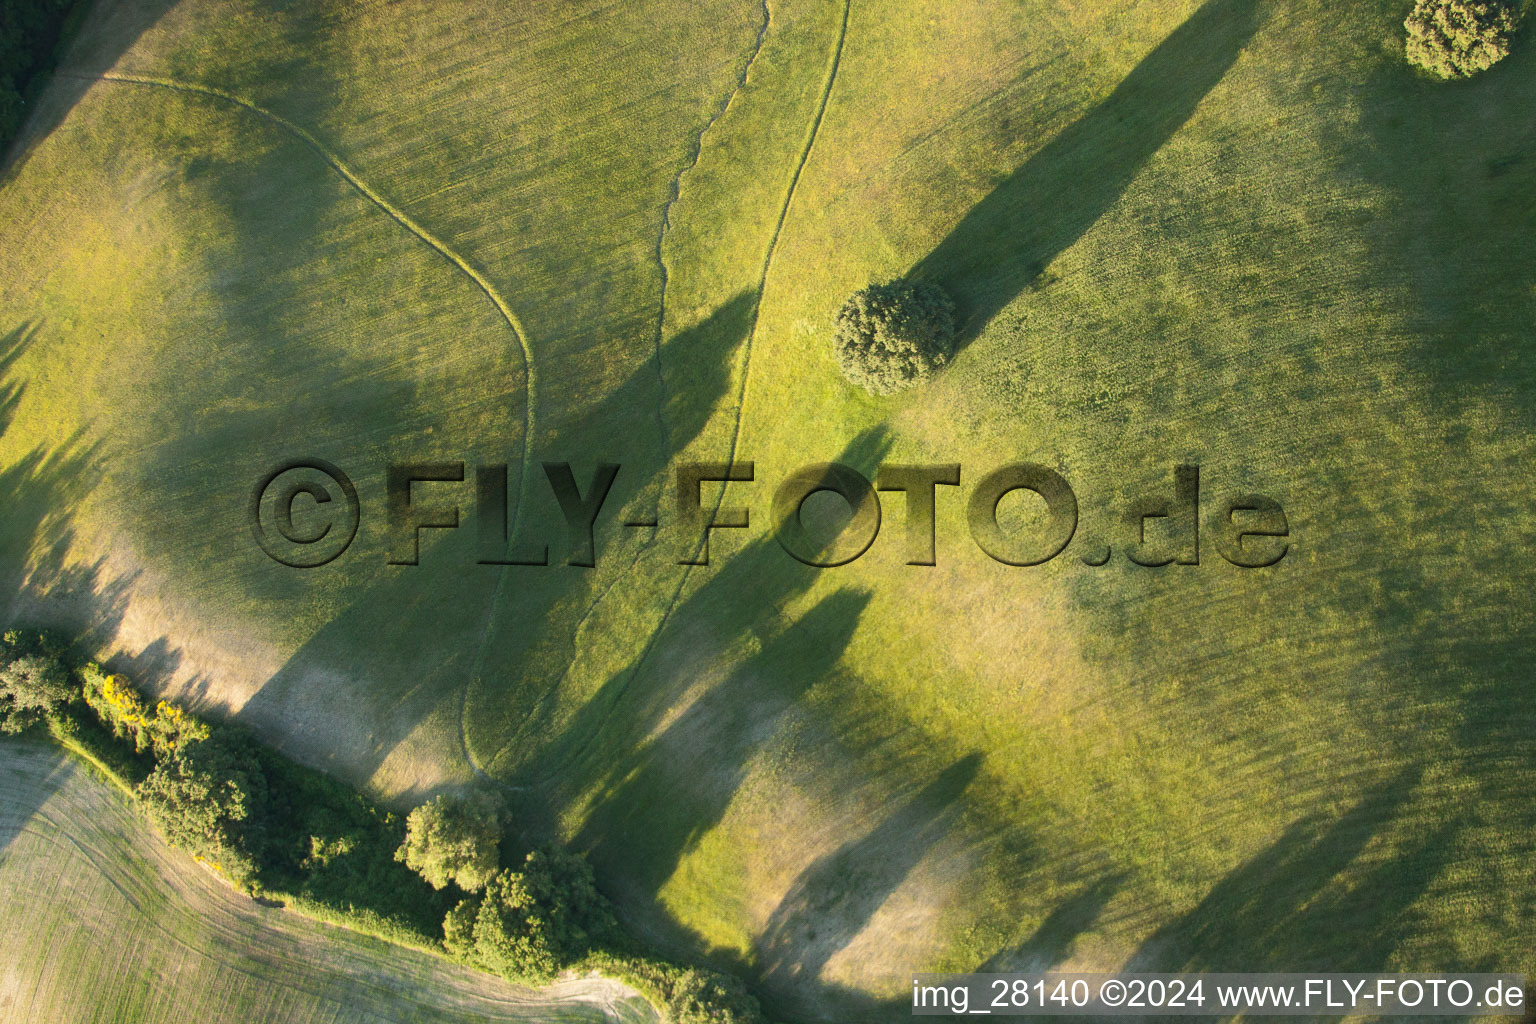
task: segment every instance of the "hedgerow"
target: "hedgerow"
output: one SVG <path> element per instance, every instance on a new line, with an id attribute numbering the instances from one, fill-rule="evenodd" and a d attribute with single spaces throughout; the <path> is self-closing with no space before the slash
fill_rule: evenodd
<path id="1" fill-rule="evenodd" d="M 646 956 L 621 931 L 584 858 L 550 845 L 527 853 L 513 869 L 499 867 L 499 836 L 479 835 L 488 821 L 500 829 L 499 810 L 485 799 L 435 801 L 415 819 L 429 825 L 447 807 L 475 825 L 470 871 L 457 861 L 436 887 L 401 862 L 416 859 L 408 850 L 444 853 L 421 829 L 414 837 L 404 820 L 326 774 L 301 766 L 259 742 L 240 726 L 203 721 L 169 700 L 150 704 L 128 679 L 91 662 L 76 664 L 63 643 L 44 634 L 10 631 L 0 637 L 0 724 L 13 733 L 44 723 L 59 742 L 82 753 L 136 796 L 142 811 L 171 844 L 188 851 L 254 896 L 280 901 L 307 915 L 418 948 L 440 951 L 520 983 L 545 983 L 564 971 L 602 971 L 631 984 L 655 1001 L 671 1024 L 761 1024 L 761 1012 L 738 978 L 720 972 L 678 965 Z M 452 889 L 474 886 L 486 869 L 494 871 L 480 892 L 463 897 Z"/>

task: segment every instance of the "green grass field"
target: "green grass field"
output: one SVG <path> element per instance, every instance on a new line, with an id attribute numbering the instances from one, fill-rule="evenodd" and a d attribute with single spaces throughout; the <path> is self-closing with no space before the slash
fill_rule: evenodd
<path id="1" fill-rule="evenodd" d="M 594 979 L 571 980 L 537 993 L 512 987 L 437 958 L 261 906 L 236 893 L 210 872 L 157 840 L 122 796 L 47 745 L 6 739 L 0 752 L 0 900 L 8 925 L 0 942 L 5 967 L 0 976 L 0 1020 L 23 1022 L 142 1022 L 187 1020 L 429 1022 L 512 1021 L 520 1022 L 655 1021 L 647 1005 L 616 984 Z"/>
<path id="2" fill-rule="evenodd" d="M 0 189 L 0 330 L 6 334 L 0 561 L 16 615 L 85 631 L 147 685 L 246 721 L 277 746 L 403 805 L 486 774 L 505 785 L 528 835 L 556 834 L 587 852 L 630 923 L 668 950 L 737 967 L 784 1017 L 894 1020 L 914 969 L 1536 970 L 1536 730 L 1530 717 L 1533 386 L 1536 50 L 1529 41 L 1475 82 L 1441 85 L 1414 76 L 1401 59 L 1405 1 L 1148 0 L 1135 4 L 981 0 L 649 0 L 645 4 L 181 1 L 100 4 L 6 164 Z M 964 488 L 940 490 L 937 567 L 904 566 L 897 495 L 877 546 L 853 565 L 820 573 L 789 560 L 765 528 L 774 485 L 799 465 L 958 460 L 965 484 L 1016 458 L 1049 463 L 1072 481 L 1083 511 L 1074 545 L 1040 569 L 991 563 L 965 535 Z M 383 465 L 391 459 L 511 462 L 518 538 L 565 544 L 540 459 L 624 465 L 599 531 L 597 569 L 476 566 L 472 483 L 455 490 L 466 528 L 426 533 L 419 568 L 388 567 Z M 886 400 L 849 389 L 831 359 L 831 317 L 853 289 L 910 272 L 943 285 L 959 302 L 966 347 L 938 381 Z M 1245 490 L 1282 500 L 1293 542 L 1279 566 L 1240 571 L 1217 557 L 1209 527 L 1199 565 L 1147 570 L 1126 561 L 1119 510 L 1198 462 L 1204 511 Z M 332 566 L 300 573 L 265 559 L 244 520 L 251 486 L 284 457 L 334 461 L 356 479 L 364 513 L 357 543 Z M 759 467 L 724 503 L 750 505 L 754 529 L 714 534 L 710 567 L 684 569 L 666 529 L 673 462 L 734 456 Z M 662 509 L 661 532 L 620 527 Z M 1117 553 L 1103 569 L 1080 559 L 1108 543 Z"/>

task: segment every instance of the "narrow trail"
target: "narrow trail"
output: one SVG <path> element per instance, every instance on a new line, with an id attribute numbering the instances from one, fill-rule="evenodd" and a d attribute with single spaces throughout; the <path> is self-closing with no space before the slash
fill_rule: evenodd
<path id="1" fill-rule="evenodd" d="M 671 212 L 680 198 L 683 179 L 698 166 L 702 154 L 704 139 L 708 132 L 729 110 L 747 83 L 752 68 L 762 50 L 772 19 L 768 0 L 762 0 L 762 22 L 755 41 L 732 90 L 696 136 L 688 163 L 678 171 L 671 183 L 668 202 L 664 206 L 656 246 L 656 259 L 660 274 L 660 297 L 654 338 L 658 404 L 657 415 L 662 452 L 669 451 L 670 440 L 664 412 L 666 390 L 662 354 L 670 274 L 664 251 L 665 241 L 671 229 Z"/>
<path id="2" fill-rule="evenodd" d="M 670 270 L 665 257 L 665 241 L 672 227 L 671 213 L 680 198 L 683 179 L 701 162 L 705 136 L 731 108 L 747 84 L 753 67 L 762 50 L 772 22 L 768 0 L 761 0 L 762 20 L 756 37 L 732 89 L 696 135 L 688 160 L 673 177 L 663 210 L 655 248 L 655 256 L 660 278 L 660 293 L 655 327 L 653 360 L 656 372 L 657 403 L 656 412 L 659 441 L 663 454 L 670 451 L 671 438 L 665 416 L 666 388 L 662 353 L 663 349 Z M 591 600 L 578 618 L 572 632 L 572 655 L 560 677 L 548 689 L 545 697 L 552 697 L 559 692 L 574 667 L 582 636 L 591 617 L 619 581 L 624 579 L 654 543 L 660 534 L 659 526 L 652 526 L 646 539 L 636 547 L 628 566 L 613 575 L 608 582 Z M 523 725 L 532 720 L 532 715 L 503 743 L 503 748 L 516 742 L 522 734 Z M 665 486 L 657 491 L 655 518 L 659 522 Z"/>
<path id="3" fill-rule="evenodd" d="M 753 347 L 762 304 L 778 243 L 794 201 L 801 178 L 816 143 L 835 82 L 843 53 L 851 11 L 852 0 L 844 0 L 842 19 L 819 102 L 777 220 L 764 255 L 749 327 L 743 348 L 741 380 L 727 461 L 734 461 L 738 452 L 749 391 Z M 627 674 L 625 681 L 610 698 L 615 706 L 636 679 L 681 600 L 694 566 L 685 566 L 662 614 Z M 723 487 L 712 508 L 711 516 L 717 515 L 725 497 Z M 586 743 L 571 755 L 572 759 L 580 757 L 592 740 L 589 736 Z M 695 559 L 707 541 L 702 539 L 693 551 Z"/>
<path id="4" fill-rule="evenodd" d="M 524 368 L 525 388 L 522 453 L 517 490 L 508 516 L 514 530 L 527 490 L 531 461 L 537 391 L 535 367 L 527 332 L 513 310 L 491 282 L 463 256 L 367 184 L 336 154 L 305 128 L 264 107 L 225 90 L 164 77 L 132 73 L 112 72 L 91 76 L 60 71 L 58 76 L 83 81 L 96 81 L 145 86 L 217 99 L 257 115 L 307 145 L 350 186 L 384 213 L 466 275 L 492 303 L 518 342 Z M 479 642 L 475 668 L 469 679 L 477 677 L 491 629 L 495 605 L 504 585 L 508 567 L 499 566 L 490 611 Z M 466 712 L 469 683 L 461 691 L 458 733 L 463 758 L 477 777 L 490 778 L 474 758 L 468 744 L 463 721 Z"/>

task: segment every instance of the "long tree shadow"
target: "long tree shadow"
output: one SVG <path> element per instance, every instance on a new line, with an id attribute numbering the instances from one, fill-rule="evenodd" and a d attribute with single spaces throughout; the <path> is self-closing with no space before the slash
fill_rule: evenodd
<path id="1" fill-rule="evenodd" d="M 911 268 L 907 277 L 939 284 L 957 301 L 961 342 L 973 341 L 987 323 L 1114 205 L 1142 167 L 1189 118 L 1199 103 L 1220 81 L 1260 26 L 1261 0 L 1209 0 L 1152 50 L 1106 99 L 1061 132 L 977 204 L 931 252 Z"/>
<path id="2" fill-rule="evenodd" d="M 981 766 L 981 755 L 974 752 L 955 761 L 868 832 L 816 860 L 799 875 L 773 913 L 758 944 L 760 968 L 765 983 L 779 990 L 805 989 L 809 983 L 819 980 L 827 963 L 854 940 L 932 848 L 949 835 L 957 817 L 961 798 Z"/>
<path id="3" fill-rule="evenodd" d="M 526 494 L 512 497 L 516 533 L 549 544 L 550 567 L 482 566 L 474 497 L 475 466 L 507 462 L 515 490 L 523 439 L 515 434 L 524 384 L 506 327 L 456 270 L 354 194 L 320 158 L 247 111 L 215 100 L 144 90 L 142 102 L 180 104 L 263 142 L 238 156 L 177 138 L 163 154 L 185 189 L 237 227 L 211 259 L 233 336 L 222 345 L 194 344 L 158 378 L 149 439 L 130 467 L 137 489 L 160 499 L 128 506 L 126 520 L 147 556 L 212 618 L 282 622 L 304 615 L 298 648 L 241 706 L 240 716 L 310 764 L 331 765 L 359 783 L 371 777 L 403 740 L 429 722 L 442 730 L 472 679 L 489 677 L 509 697 L 487 729 L 526 709 L 571 656 L 572 620 L 615 582 L 610 534 L 598 533 L 600 572 L 564 567 L 565 529 L 540 468 L 531 465 Z M 605 523 L 642 491 L 657 492 L 667 445 L 684 446 L 698 434 L 729 384 L 736 349 L 745 337 L 753 299 L 743 293 L 669 340 L 662 355 L 681 370 L 664 410 L 671 437 L 656 436 L 657 375 L 649 361 L 598 402 L 573 403 L 542 428 L 561 445 L 538 455 L 622 462 L 624 468 L 604 508 Z M 273 465 L 296 455 L 321 455 L 356 474 L 364 520 L 355 545 L 333 565 L 310 574 L 269 563 L 251 543 L 242 492 Z M 439 490 L 462 509 L 461 529 L 424 533 L 421 568 L 386 566 L 382 481 L 386 461 L 466 460 L 466 484 Z M 336 236 L 355 240 L 344 256 L 378 274 L 371 252 L 413 248 L 423 267 L 404 290 L 383 289 L 371 299 L 342 289 L 318 297 L 308 289 L 320 267 L 341 279 Z M 421 360 L 412 321 L 401 323 L 396 311 L 462 301 L 478 334 Z M 177 664 L 174 651 L 142 653 L 131 666 L 162 683 Z M 223 704 L 229 690 L 181 680 L 181 695 Z M 394 328 L 386 344 L 358 339 L 372 319 Z M 370 722 L 333 713 L 352 702 L 377 714 Z M 479 399 L 471 415 L 458 397 L 467 391 Z M 203 378 L 201 389 L 183 386 L 187 374 Z"/>
<path id="4" fill-rule="evenodd" d="M 16 139 L 0 157 L 0 186 L 5 185 L 21 172 L 35 147 L 57 128 L 101 74 L 111 69 L 122 55 L 167 12 L 175 6 L 177 0 L 143 0 L 143 2 L 92 5 L 76 39 L 62 44 L 55 56 L 60 58 L 56 70 L 40 73 L 47 83 L 41 89 L 31 88 L 36 97 L 29 115 Z"/>
<path id="5" fill-rule="evenodd" d="M 307 754 L 338 758 L 336 767 L 352 778 L 370 778 L 409 733 L 433 717 L 458 716 L 460 701 L 476 676 L 495 681 L 497 700 L 491 712 L 476 715 L 472 725 L 478 736 L 511 736 L 518 722 L 534 717 L 573 653 L 575 620 L 629 571 L 612 563 L 619 558 L 617 531 L 597 532 L 595 559 L 602 572 L 564 566 L 565 528 L 540 470 L 534 470 L 529 506 L 518 514 L 518 538 L 549 545 L 549 566 L 479 566 L 479 514 L 472 510 L 472 482 L 455 492 L 465 514 L 460 529 L 422 544 L 421 566 L 385 568 L 303 643 L 244 706 L 240 716 L 256 725 L 281 723 L 281 735 Z M 622 451 L 613 448 L 612 432 L 649 438 L 642 425 L 655 415 L 655 368 L 645 365 L 601 401 L 587 407 L 562 430 L 563 446 L 570 453 L 610 453 L 622 468 L 601 516 L 605 523 L 659 487 L 665 456 L 659 449 L 630 441 Z M 727 392 L 733 356 L 746 335 L 752 297 L 743 293 L 723 305 L 697 326 L 670 339 L 662 355 L 690 366 L 689 392 L 666 405 L 673 445 L 684 446 L 704 428 L 710 407 Z M 331 689 L 330 699 L 355 699 L 379 710 L 384 727 L 339 747 L 329 739 L 329 719 L 304 713 L 317 698 L 316 685 Z M 359 644 L 359 637 L 408 635 L 435 638 L 408 655 L 419 669 L 403 673 L 395 646 Z M 655 549 L 633 556 L 663 559 L 667 556 Z M 491 620 L 497 600 L 504 629 Z M 497 572 L 511 573 L 498 593 Z"/>
<path id="6" fill-rule="evenodd" d="M 550 786 L 561 799 L 574 799 L 586 788 L 611 784 L 616 769 L 603 754 L 604 747 L 617 743 L 621 749 L 648 735 L 682 691 L 713 666 L 713 659 L 747 636 L 775 635 L 782 605 L 807 591 L 822 572 L 796 563 L 771 537 L 767 523 L 755 522 L 752 528 L 758 535 L 730 558 L 712 556 L 712 565 L 695 571 L 709 574 L 697 588 L 667 609 L 654 634 L 630 666 L 610 677 L 563 726 L 555 722 L 553 705 L 545 701 L 522 728 L 526 736 L 545 737 L 537 756 L 517 773 L 515 784 L 543 790 Z M 835 460 L 871 474 L 890 445 L 885 429 L 873 428 L 852 439 Z M 680 538 L 670 537 L 650 553 L 656 560 L 675 561 L 681 548 Z M 718 538 L 712 550 L 719 552 L 722 542 Z"/>
<path id="7" fill-rule="evenodd" d="M 0 525 L 0 628 L 35 628 L 45 624 L 65 631 L 87 651 L 116 634 L 131 579 L 107 578 L 103 561 L 76 563 L 71 560 L 74 539 L 73 510 L 99 481 L 99 447 L 77 434 L 52 450 L 36 447 L 9 458 L 0 470 L 0 506 L 7 511 Z M 0 337 L 0 437 L 10 430 L 26 387 L 16 379 L 17 362 L 44 330 L 41 324 L 23 323 Z M 18 753 L 4 770 L 31 770 L 46 762 L 49 780 L 63 777 L 67 769 L 55 750 L 25 736 L 0 740 Z M 38 807 L 13 801 L 6 803 L 0 824 L 0 855 Z M 51 786 L 0 787 L 9 791 L 45 795 Z"/>
<path id="8" fill-rule="evenodd" d="M 869 600 L 869 595 L 843 589 L 821 600 L 806 614 L 765 642 L 760 652 L 735 667 L 729 675 L 691 703 L 654 738 L 628 756 L 615 757 L 613 774 L 622 780 L 605 793 L 574 840 L 575 848 L 588 852 L 595 867 L 654 898 L 688 852 L 720 821 L 746 774 L 752 756 L 772 734 L 773 725 L 810 688 L 835 669 Z"/>
<path id="9" fill-rule="evenodd" d="M 494 708 L 474 721 L 478 738 L 496 737 L 486 762 L 529 736 L 543 736 L 577 653 L 577 630 L 615 588 L 633 587 L 643 575 L 679 572 L 660 528 L 641 538 L 625 527 L 596 534 L 598 573 L 561 567 L 565 528 L 556 518 L 547 485 L 540 479 L 535 493 L 542 496 L 542 508 L 530 508 L 529 531 L 550 541 L 553 568 L 548 571 L 511 569 L 522 576 L 493 612 L 511 628 L 488 627 L 485 643 L 494 645 L 494 657 L 470 685 L 495 688 Z M 599 452 L 622 466 L 604 510 L 603 521 L 664 519 L 670 510 L 665 499 L 674 492 L 669 457 L 686 449 L 704 431 L 716 406 L 729 391 L 732 368 L 750 329 L 755 298 L 744 290 L 725 302 L 703 320 L 666 340 L 659 355 L 669 381 L 660 409 L 665 435 L 660 445 L 644 444 L 657 404 L 655 367 L 643 365 L 601 402 L 580 408 L 560 430 L 560 453 L 588 458 Z M 529 621 L 544 623 L 544 629 L 526 629 Z M 517 680 L 508 688 L 509 673 Z"/>
<path id="10" fill-rule="evenodd" d="M 1536 231 L 1536 127 L 1528 113 L 1536 99 L 1536 42 L 1528 29 L 1517 36 L 1508 58 L 1470 81 L 1445 83 L 1419 76 L 1394 54 L 1382 54 L 1350 97 L 1357 117 L 1329 119 L 1331 154 L 1340 167 L 1385 197 L 1384 214 L 1356 227 L 1369 248 L 1366 283 L 1387 293 L 1402 312 L 1400 357 L 1416 387 L 1425 391 L 1427 441 L 1393 469 L 1407 493 L 1383 533 L 1419 538 L 1412 547 L 1391 548 L 1370 598 L 1380 660 L 1407 708 L 1432 708 L 1449 727 L 1441 760 L 1468 788 L 1440 811 L 1444 830 L 1459 822 L 1464 835 L 1455 871 L 1489 889 L 1463 911 L 1491 934 L 1506 934 L 1509 914 L 1527 914 L 1536 873 L 1463 867 L 1481 845 L 1507 848 L 1514 864 L 1529 864 L 1536 847 L 1536 809 L 1528 798 L 1536 756 L 1536 720 L 1509 709 L 1528 706 L 1536 692 L 1529 666 L 1536 652 L 1536 622 L 1526 601 L 1509 599 L 1527 586 L 1532 531 L 1528 467 L 1536 428 L 1536 275 L 1532 261 Z M 1373 9 L 1321 8 L 1322 30 L 1374 40 L 1381 15 Z M 1529 944 L 1485 942 L 1486 969 L 1520 969 L 1529 965 Z M 1457 551 L 1455 564 L 1446 568 L 1423 552 Z"/>
<path id="11" fill-rule="evenodd" d="M 509 780 L 520 826 L 531 837 L 557 833 L 556 815 L 583 814 L 573 846 L 590 854 L 601 885 L 618 900 L 626 918 L 671 949 L 696 957 L 701 940 L 662 905 L 658 894 L 692 848 L 718 824 L 748 774 L 753 757 L 794 722 L 806 692 L 843 676 L 840 660 L 867 603 L 867 595 L 843 588 L 818 601 L 809 611 L 786 619 L 786 607 L 812 587 L 822 572 L 794 561 L 761 523 L 755 525 L 759 536 L 728 557 L 723 538 L 716 538 L 707 577 L 672 609 L 643 653 L 562 721 L 544 707 L 525 732 L 536 751 Z M 884 430 L 876 427 L 855 438 L 836 459 L 870 473 L 890 445 Z M 679 537 L 653 555 L 674 560 L 683 546 Z"/>
<path id="12" fill-rule="evenodd" d="M 1517 36 L 1509 58 L 1470 81 L 1449 83 L 1428 80 L 1397 60 L 1381 62 L 1359 90 L 1359 115 L 1346 132 L 1340 125 L 1333 141 L 1342 166 L 1375 186 L 1387 188 L 1392 204 L 1389 216 L 1372 219 L 1365 232 L 1374 256 L 1373 276 L 1382 284 L 1399 286 L 1412 303 L 1408 325 L 1416 344 L 1408 353 L 1448 410 L 1460 410 L 1474 397 L 1492 397 L 1529 427 L 1536 426 L 1536 349 L 1530 344 L 1536 297 L 1531 259 L 1536 231 L 1536 207 L 1528 200 L 1536 186 L 1536 127 L 1527 113 L 1536 98 L 1536 42 L 1528 31 Z"/>
<path id="13" fill-rule="evenodd" d="M 1422 773 L 1411 766 L 1367 793 L 1350 811 L 1326 825 L 1308 819 L 1293 824 L 1274 844 L 1218 882 L 1196 908 L 1152 934 L 1129 963 L 1133 969 L 1169 971 L 1195 970 L 1244 972 L 1318 970 L 1372 972 L 1387 968 L 1394 950 L 1415 925 L 1406 912 L 1450 860 L 1461 821 L 1442 819 L 1395 849 L 1389 857 L 1363 857 L 1368 847 L 1387 832 L 1400 828 L 1415 799 Z"/>
<path id="14" fill-rule="evenodd" d="M 1013 946 L 995 953 L 974 970 L 978 973 L 1029 971 L 1048 971 L 1062 964 L 1071 953 L 1074 941 L 1096 924 L 1108 903 L 1120 889 L 1125 878 L 1122 874 L 1114 874 L 1089 882 L 1054 908 L 1027 939 Z"/>
<path id="15" fill-rule="evenodd" d="M 105 579 L 105 557 L 86 564 L 70 560 L 75 538 L 73 510 L 100 481 L 101 442 L 85 440 L 83 427 L 54 449 L 34 448 L 20 454 L 0 470 L 0 498 L 7 513 L 0 525 L 0 616 L 9 622 L 38 619 L 37 609 L 46 604 L 49 622 L 90 648 L 112 637 L 119 626 L 131 578 Z M 0 435 L 8 430 L 26 387 L 13 379 L 17 360 L 38 338 L 43 325 L 23 324 L 0 338 Z"/>

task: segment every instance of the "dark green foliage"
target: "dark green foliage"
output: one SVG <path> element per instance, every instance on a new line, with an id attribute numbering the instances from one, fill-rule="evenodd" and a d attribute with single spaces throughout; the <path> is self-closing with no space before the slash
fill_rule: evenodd
<path id="1" fill-rule="evenodd" d="M 261 748 L 260 759 L 269 783 L 268 815 L 264 828 L 268 843 L 260 877 L 266 890 L 344 919 L 361 919 L 371 923 L 369 929 L 423 944 L 434 945 L 440 922 L 454 900 L 445 893 L 436 892 L 394 857 L 406 832 L 401 819 L 330 776 L 295 763 L 267 748 Z"/>
<path id="2" fill-rule="evenodd" d="M 475 952 L 474 943 L 474 927 L 481 903 L 481 898 L 477 896 L 461 900 L 443 919 L 443 944 L 449 954 L 464 961 L 473 961 Z"/>
<path id="3" fill-rule="evenodd" d="M 867 286 L 847 299 L 835 320 L 834 349 L 839 366 L 850 381 L 874 393 L 887 394 L 909 387 L 946 364 L 955 352 L 954 304 L 940 288 L 926 283 L 911 284 L 898 281 Z"/>
<path id="4" fill-rule="evenodd" d="M 85 704 L 73 702 L 49 716 L 50 727 L 58 739 L 78 747 L 129 786 L 138 786 L 154 771 L 155 763 L 149 755 L 135 752 L 99 720 Z"/>
<path id="5" fill-rule="evenodd" d="M 462 903 L 444 920 L 445 944 L 458 955 L 466 956 L 465 935 L 472 934 L 473 943 L 468 957 L 478 965 L 511 980 L 527 983 L 544 982 L 582 957 L 613 932 L 615 925 L 608 903 L 596 890 L 591 869 L 582 858 L 557 849 L 545 849 L 529 853 L 520 871 L 503 870 L 490 880 L 481 899 Z M 466 927 L 471 908 L 475 916 L 471 934 Z"/>
<path id="6" fill-rule="evenodd" d="M 759 1007 L 736 977 L 615 952 L 617 946 L 629 947 L 585 859 L 553 847 L 529 852 L 519 870 L 494 872 L 480 894 L 459 900 L 433 887 L 405 865 L 407 823 L 326 774 L 299 765 L 257 742 L 241 727 L 202 722 L 170 702 L 158 701 L 153 711 L 125 676 L 109 676 L 93 663 L 78 665 L 66 655 L 64 646 L 44 635 L 9 633 L 0 638 L 0 683 L 47 719 L 54 737 L 85 752 L 136 789 L 142 809 L 168 841 L 212 865 L 245 890 L 290 901 L 305 914 L 423 947 L 439 942 L 450 955 L 521 983 L 545 983 L 565 968 L 606 969 L 646 989 L 676 1024 L 761 1024 Z M 495 800 L 481 793 L 466 799 L 440 798 L 414 812 L 429 852 L 468 850 L 476 856 L 442 859 L 458 877 L 497 855 L 501 813 Z M 81 701 L 82 680 L 95 699 Z M 444 834 L 461 842 L 443 844 Z"/>
<path id="7" fill-rule="evenodd" d="M 37 723 L 50 714 L 57 711 L 79 694 L 79 687 L 64 663 L 58 645 L 42 634 L 8 631 L 0 639 L 0 733 L 17 733 Z"/>
<path id="8" fill-rule="evenodd" d="M 665 1005 L 668 1020 L 673 1024 L 756 1024 L 762 1020 L 759 1004 L 746 990 L 740 981 L 733 976 L 707 970 L 687 969 L 681 972 L 672 983 Z"/>
<path id="9" fill-rule="evenodd" d="M 219 729 L 203 740 L 183 746 L 159 764 L 137 791 L 148 816 L 169 842 L 216 866 L 242 887 L 254 888 L 263 846 L 261 823 L 266 814 L 267 781 L 251 742 L 235 730 Z"/>
<path id="10" fill-rule="evenodd" d="M 62 36 L 73 13 L 83 12 L 87 5 L 76 0 L 7 0 L 0 7 L 0 155 L 19 129 L 25 116 L 26 100 L 37 92 L 35 79 L 53 68 Z"/>
<path id="11" fill-rule="evenodd" d="M 479 891 L 491 878 L 499 866 L 500 821 L 496 806 L 486 797 L 461 798 L 440 795 L 432 801 L 415 808 L 407 817 L 405 838 L 395 856 L 438 890 L 452 883 L 467 892 Z"/>
<path id="12" fill-rule="evenodd" d="M 1511 37 L 1518 23 L 1517 10 L 1504 0 L 1419 0 L 1405 22 L 1407 32 L 1406 53 L 1410 63 L 1437 76 L 1448 79 L 1465 78 L 1487 69 L 1508 55 Z"/>

